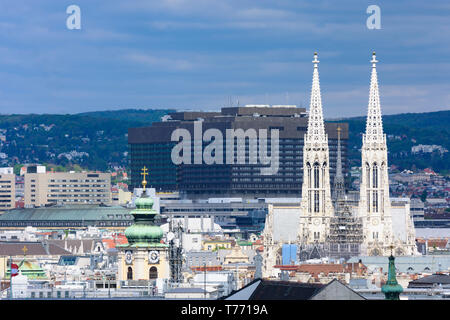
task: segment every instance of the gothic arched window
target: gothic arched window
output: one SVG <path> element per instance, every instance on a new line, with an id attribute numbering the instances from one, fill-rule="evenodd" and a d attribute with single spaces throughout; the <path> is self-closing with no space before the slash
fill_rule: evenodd
<path id="1" fill-rule="evenodd" d="M 325 177 L 325 169 L 327 165 L 326 161 L 325 163 L 324 161 L 322 168 L 322 186 L 326 185 L 325 184 L 325 179 L 324 181 Z"/>
<path id="2" fill-rule="evenodd" d="M 366 188 L 370 188 L 370 167 L 368 163 L 367 162 L 365 166 L 366 170 Z M 367 212 L 371 212 L 370 192 L 371 191 L 367 191 Z"/>
<path id="3" fill-rule="evenodd" d="M 373 165 L 372 174 L 373 174 L 373 178 L 372 185 L 373 183 L 373 188 L 378 188 L 378 167 L 376 161 Z"/>
<path id="4" fill-rule="evenodd" d="M 312 172 L 310 163 L 309 162 L 305 165 L 307 165 L 307 174 L 308 184 L 308 188 L 311 188 L 311 180 L 312 182 L 311 172 Z"/>
<path id="5" fill-rule="evenodd" d="M 319 184 L 319 163 L 315 162 L 317 163 L 314 163 L 314 188 L 318 188 L 320 187 Z"/>
<path id="6" fill-rule="evenodd" d="M 367 188 L 370 188 L 370 166 L 367 162 L 366 164 L 366 184 Z"/>
<path id="7" fill-rule="evenodd" d="M 127 280 L 132 280 L 133 278 L 133 272 L 131 267 L 128 267 L 127 276 Z"/>

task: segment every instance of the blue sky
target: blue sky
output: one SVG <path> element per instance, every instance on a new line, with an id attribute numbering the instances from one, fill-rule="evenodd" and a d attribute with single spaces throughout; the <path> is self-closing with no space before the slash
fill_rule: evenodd
<path id="1" fill-rule="evenodd" d="M 446 110 L 450 109 L 450 3 L 446 0 L 424 1 L 355 1 L 245 0 L 107 0 L 35 1 L 16 0 L 0 3 L 0 113 L 70 113 L 128 108 L 174 108 L 182 110 L 215 110 L 232 104 L 295 104 L 308 107 L 312 76 L 313 51 L 319 51 L 319 67 L 325 118 L 366 114 L 369 89 L 371 51 L 375 49 L 377 53 L 382 109 L 384 114 Z M 81 9 L 81 30 L 67 30 L 66 25 L 66 7 L 76 3 Z M 367 7 L 374 4 L 381 8 L 381 30 L 370 30 L 366 27 Z"/>

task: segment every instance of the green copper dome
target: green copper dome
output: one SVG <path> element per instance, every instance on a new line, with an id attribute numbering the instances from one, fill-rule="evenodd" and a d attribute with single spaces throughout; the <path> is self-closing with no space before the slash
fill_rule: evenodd
<path id="1" fill-rule="evenodd" d="M 144 246 L 150 243 L 160 243 L 161 238 L 163 237 L 163 233 L 162 229 L 158 226 L 147 225 L 143 224 L 134 224 L 125 230 L 125 235 L 127 238 L 129 243 L 131 244 Z"/>
<path id="2" fill-rule="evenodd" d="M 129 227 L 125 230 L 125 235 L 127 238 L 129 245 L 133 247 L 143 247 L 166 246 L 160 243 L 163 236 L 163 230 L 155 224 L 155 218 L 159 215 L 157 211 L 153 209 L 154 201 L 145 194 L 135 201 L 136 207 L 131 213 L 134 217 L 134 224 Z"/>
<path id="3" fill-rule="evenodd" d="M 156 215 L 156 211 L 152 209 L 154 202 L 150 197 L 139 197 L 135 202 L 136 208 L 138 209 L 142 209 L 151 210 L 155 212 Z"/>

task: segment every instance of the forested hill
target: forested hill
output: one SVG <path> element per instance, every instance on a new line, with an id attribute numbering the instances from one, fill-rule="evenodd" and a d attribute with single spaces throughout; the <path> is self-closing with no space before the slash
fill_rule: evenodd
<path id="1" fill-rule="evenodd" d="M 98 111 L 82 113 L 77 115 L 96 118 L 105 119 L 112 119 L 119 120 L 131 123 L 140 123 L 146 125 L 155 121 L 159 121 L 162 116 L 166 115 L 170 112 L 174 112 L 177 110 L 169 109 L 122 109 L 124 110 L 106 111 Z"/>
<path id="2" fill-rule="evenodd" d="M 150 125 L 153 121 L 159 121 L 161 116 L 174 110 L 149 110 L 127 109 L 128 110 L 94 112 L 70 115 L 40 114 L 16 115 L 0 115 L 0 155 L 5 154 L 6 158 L 0 160 L 2 166 L 20 163 L 50 163 L 65 166 L 76 164 L 92 170 L 106 170 L 111 166 L 126 166 L 128 146 L 127 137 L 128 128 Z"/>
<path id="3" fill-rule="evenodd" d="M 50 163 L 65 166 L 76 164 L 84 168 L 95 170 L 106 170 L 112 166 L 127 166 L 127 134 L 128 128 L 146 126 L 155 121 L 159 121 L 161 117 L 175 110 L 165 109 L 123 109 L 125 110 L 89 112 L 71 115 L 38 114 L 20 115 L 0 115 L 0 166 L 11 165 L 18 163 Z M 438 145 L 450 151 L 450 111 L 441 111 L 425 113 L 411 113 L 383 116 L 383 126 L 388 139 L 389 163 L 397 165 L 402 169 L 421 169 L 430 167 L 439 172 L 450 173 L 450 152 L 443 153 L 437 152 L 415 155 L 411 155 L 411 147 L 419 144 L 430 145 Z M 355 117 L 339 120 L 348 122 L 350 131 L 349 142 L 349 150 L 350 166 L 360 166 L 360 158 L 361 136 L 365 129 L 365 117 Z"/>
<path id="4" fill-rule="evenodd" d="M 402 169 L 421 169 L 430 167 L 439 172 L 445 173 L 450 171 L 450 152 L 442 153 L 436 151 L 432 153 L 419 154 L 411 155 L 411 147 L 419 145 L 438 145 L 450 151 L 450 111 L 437 111 L 439 112 L 419 113 L 409 113 L 393 115 L 383 115 L 383 128 L 387 136 L 387 140 L 389 156 L 389 163 L 397 165 Z M 349 127 L 350 165 L 360 165 L 360 150 L 362 142 L 361 135 L 365 131 L 366 121 L 366 117 L 355 117 L 341 120 L 349 123 Z"/>

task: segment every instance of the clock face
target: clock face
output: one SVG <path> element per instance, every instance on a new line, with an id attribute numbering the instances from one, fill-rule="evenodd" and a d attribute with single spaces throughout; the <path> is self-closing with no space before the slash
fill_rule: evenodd
<path id="1" fill-rule="evenodd" d="M 126 251 L 125 254 L 125 260 L 126 264 L 131 264 L 132 262 L 132 251 Z"/>
<path id="2" fill-rule="evenodd" d="M 377 218 L 374 218 L 372 221 L 372 223 L 374 226 L 379 224 L 379 222 Z"/>
<path id="3" fill-rule="evenodd" d="M 314 223 L 313 221 L 314 225 L 318 226 L 320 223 L 320 219 L 314 219 Z"/>
<path id="4" fill-rule="evenodd" d="M 159 262 L 159 260 L 160 256 L 158 251 L 154 250 L 150 251 L 149 252 L 148 258 L 149 262 L 150 263 L 155 264 Z"/>

